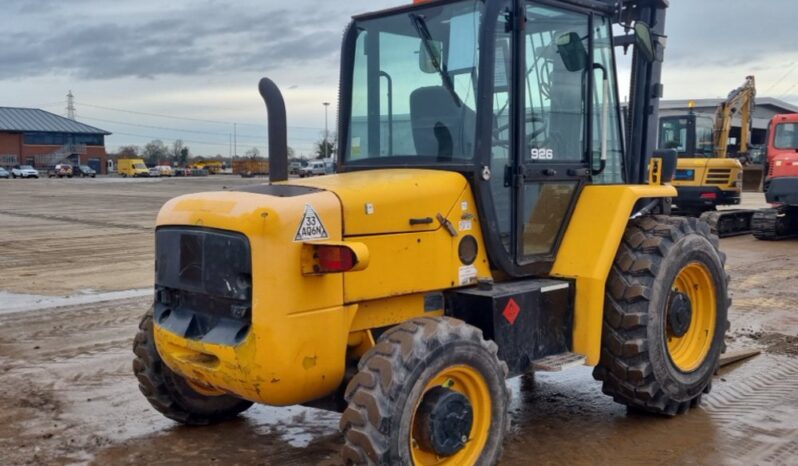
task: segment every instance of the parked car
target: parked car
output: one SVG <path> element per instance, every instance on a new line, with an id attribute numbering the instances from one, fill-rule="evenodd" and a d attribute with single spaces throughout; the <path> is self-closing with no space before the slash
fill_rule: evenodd
<path id="1" fill-rule="evenodd" d="M 300 177 L 307 177 L 321 175 L 325 175 L 326 173 L 325 165 L 324 161 L 318 160 L 308 161 L 308 165 L 301 168 L 300 167 L 299 174 Z"/>
<path id="2" fill-rule="evenodd" d="M 167 165 L 159 165 L 150 170 L 150 176 L 171 177 L 175 175 L 174 171 L 172 167 Z M 156 169 L 158 174 L 153 176 L 153 169 Z"/>
<path id="3" fill-rule="evenodd" d="M 0 178 L 5 178 L 7 179 L 11 177 L 10 173 L 4 168 L 2 167 L 0 167 Z"/>
<path id="4" fill-rule="evenodd" d="M 76 176 L 85 177 L 89 177 L 93 178 L 96 177 L 96 171 L 87 165 L 79 165 L 73 169 L 73 174 Z"/>
<path id="5" fill-rule="evenodd" d="M 11 174 L 13 178 L 39 178 L 39 172 L 30 165 L 18 165 L 11 169 Z"/>
<path id="6" fill-rule="evenodd" d="M 49 168 L 47 172 L 48 178 L 56 177 L 61 178 L 65 177 L 72 178 L 73 174 L 73 167 L 69 164 L 63 163 L 59 163 Z"/>
<path id="7" fill-rule="evenodd" d="M 289 174 L 298 175 L 299 175 L 302 168 L 307 166 L 308 162 L 304 160 L 300 160 L 302 161 L 293 161 L 289 163 Z"/>
<path id="8" fill-rule="evenodd" d="M 157 167 L 152 167 L 150 168 L 149 169 L 149 177 L 159 177 L 162 175 Z"/>

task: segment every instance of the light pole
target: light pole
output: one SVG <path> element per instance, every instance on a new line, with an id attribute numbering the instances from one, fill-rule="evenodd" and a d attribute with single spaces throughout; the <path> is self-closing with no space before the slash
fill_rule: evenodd
<path id="1" fill-rule="evenodd" d="M 330 157 L 329 156 L 328 133 L 328 110 L 330 103 L 328 102 L 323 102 L 325 110 L 325 126 L 324 147 L 324 151 L 325 159 Z"/>

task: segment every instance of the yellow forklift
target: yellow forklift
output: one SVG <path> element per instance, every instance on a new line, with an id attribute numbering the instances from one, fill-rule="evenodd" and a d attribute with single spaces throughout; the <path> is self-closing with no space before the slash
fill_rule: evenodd
<path id="1" fill-rule="evenodd" d="M 673 183 L 679 194 L 673 201 L 679 214 L 697 216 L 705 220 L 720 237 L 724 237 L 750 233 L 753 210 L 738 209 L 718 210 L 719 206 L 740 205 L 743 186 L 743 166 L 741 161 L 746 159 L 750 148 L 752 117 L 755 106 L 756 89 L 754 76 L 747 76 L 743 85 L 732 91 L 726 99 L 718 105 L 714 117 L 694 112 L 695 102 L 689 101 L 690 112 L 685 115 L 661 116 L 659 124 L 659 148 L 676 150 L 678 154 L 677 170 Z M 737 114 L 742 119 L 738 151 L 730 157 L 729 145 L 732 121 Z"/>
<path id="2" fill-rule="evenodd" d="M 697 219 L 668 216 L 676 159 L 669 151 L 654 158 L 667 0 L 604 1 L 443 0 L 414 4 L 354 17 L 343 39 L 338 127 L 340 146 L 335 175 L 287 181 L 286 111 L 278 87 L 265 77 L 259 85 L 269 116 L 270 182 L 236 190 L 185 195 L 167 202 L 157 216 L 154 306 L 144 315 L 135 339 L 133 367 L 143 394 L 165 416 L 191 426 L 230 420 L 256 402 L 276 406 L 301 404 L 341 411 L 344 464 L 486 465 L 498 463 L 509 418 L 506 379 L 534 371 L 558 371 L 572 366 L 591 365 L 606 394 L 636 410 L 672 416 L 696 406 L 710 389 L 724 346 L 729 300 L 725 258 L 707 224 Z M 633 49 L 632 82 L 626 145 L 622 140 L 614 46 Z M 614 24 L 627 34 L 613 38 Z"/>

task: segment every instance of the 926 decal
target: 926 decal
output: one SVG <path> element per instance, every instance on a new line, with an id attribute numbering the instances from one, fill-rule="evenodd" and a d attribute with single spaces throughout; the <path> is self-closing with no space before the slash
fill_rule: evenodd
<path id="1" fill-rule="evenodd" d="M 552 160 L 554 157 L 554 153 L 552 149 L 540 148 L 531 148 L 530 151 L 530 160 Z"/>

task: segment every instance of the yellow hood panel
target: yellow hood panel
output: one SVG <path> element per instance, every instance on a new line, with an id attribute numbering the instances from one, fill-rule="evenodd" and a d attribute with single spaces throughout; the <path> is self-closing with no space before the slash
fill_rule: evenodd
<path id="1" fill-rule="evenodd" d="M 305 179 L 287 181 L 288 184 L 313 187 L 330 191 L 337 195 L 343 207 L 344 236 L 353 236 L 435 230 L 441 227 L 437 214 L 446 216 L 467 186 L 467 180 L 459 173 L 434 170 L 406 169 L 383 169 L 337 174 Z M 411 225 L 410 219 L 415 219 L 416 224 Z M 425 219 L 432 219 L 426 224 Z"/>

